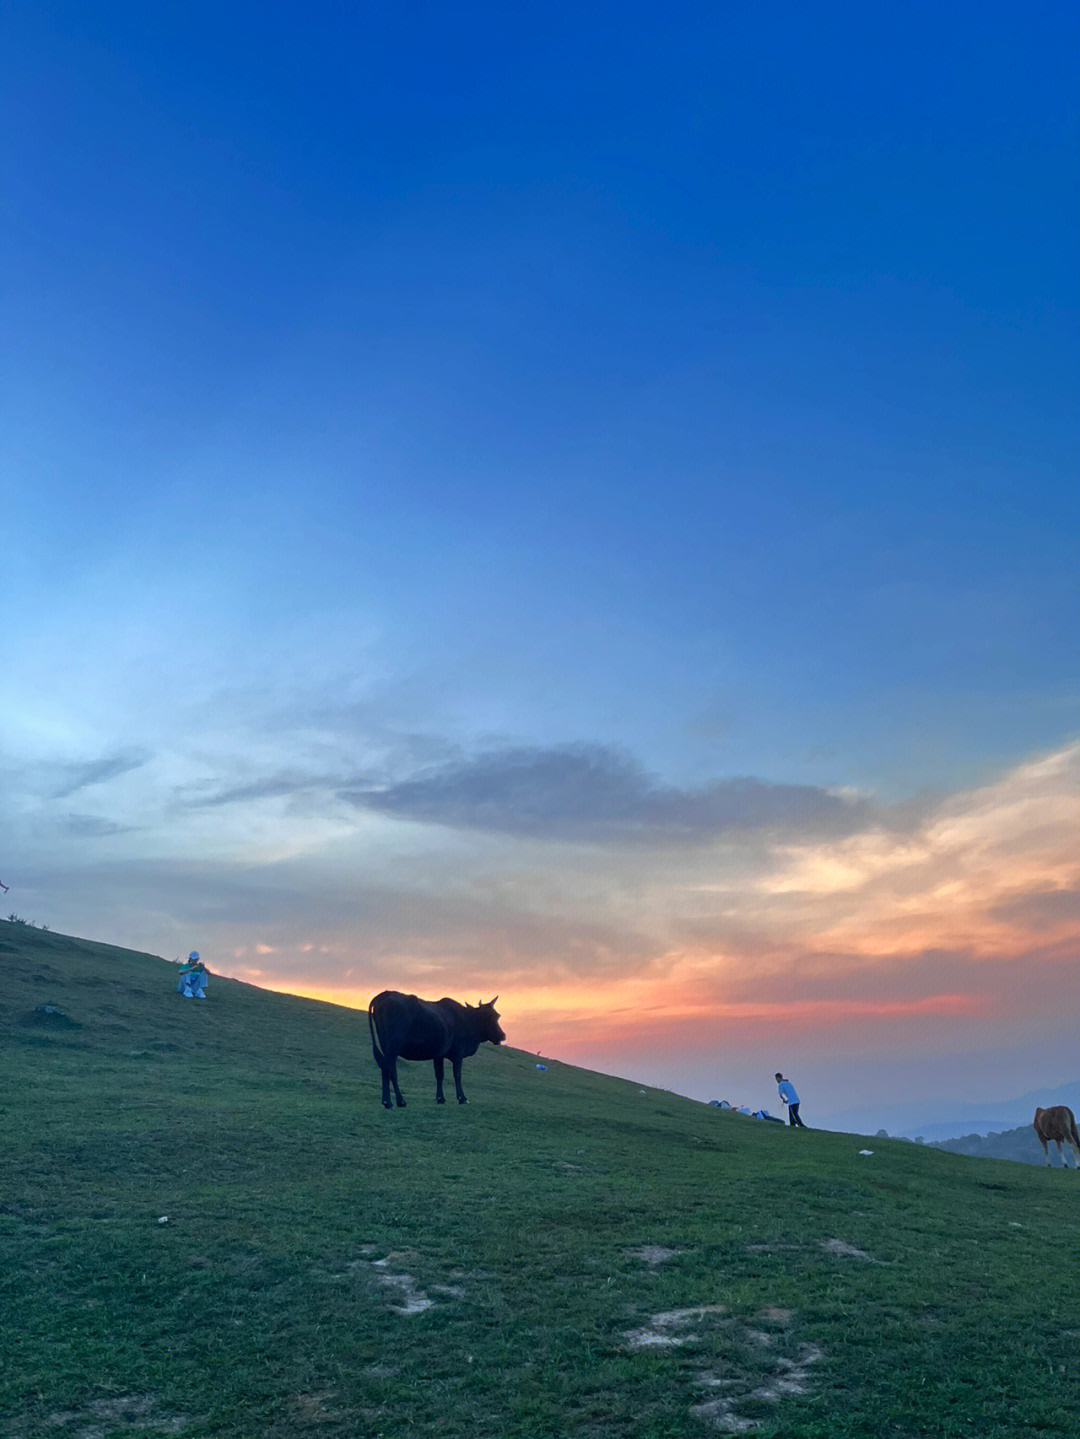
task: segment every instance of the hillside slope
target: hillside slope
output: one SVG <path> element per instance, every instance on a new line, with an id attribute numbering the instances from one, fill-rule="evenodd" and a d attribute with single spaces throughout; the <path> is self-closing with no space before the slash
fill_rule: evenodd
<path id="1" fill-rule="evenodd" d="M 1071 1436 L 1079 1407 L 1080 1267 L 1061 1263 L 1061 1235 L 1075 1235 L 1080 1193 L 1071 1175 L 944 1154 L 919 1145 L 766 1125 L 635 1084 L 486 1046 L 465 1068 L 470 1105 L 435 1107 L 430 1065 L 402 1065 L 407 1110 L 383 1111 L 363 1014 L 214 978 L 206 1004 L 177 997 L 174 966 L 153 957 L 1 922 L 4 1191 L 0 1203 L 4 1350 L 0 1429 L 21 1439 L 64 1436 L 440 1436 L 499 1439 L 662 1439 L 720 1431 L 835 1439 L 858 1435 Z"/>

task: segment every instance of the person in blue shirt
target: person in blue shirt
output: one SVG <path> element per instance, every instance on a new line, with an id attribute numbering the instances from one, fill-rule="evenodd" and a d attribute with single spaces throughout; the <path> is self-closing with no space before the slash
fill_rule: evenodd
<path id="1" fill-rule="evenodd" d="M 200 958 L 198 951 L 192 951 L 186 964 L 181 967 L 176 990 L 186 998 L 206 999 L 207 972 Z"/>
<path id="2" fill-rule="evenodd" d="M 806 1127 L 799 1115 L 799 1097 L 794 1087 L 789 1080 L 784 1079 L 782 1073 L 776 1072 L 775 1077 L 781 1102 L 788 1106 L 789 1125 L 793 1127 Z"/>

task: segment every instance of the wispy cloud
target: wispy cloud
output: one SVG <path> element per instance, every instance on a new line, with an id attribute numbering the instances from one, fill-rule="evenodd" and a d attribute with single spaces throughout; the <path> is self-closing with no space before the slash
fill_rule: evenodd
<path id="1" fill-rule="evenodd" d="M 97 816 L 82 814 L 69 814 L 63 822 L 63 827 L 69 835 L 75 838 L 98 838 L 129 833 L 134 827 L 122 824 Z"/>
<path id="2" fill-rule="evenodd" d="M 208 784 L 201 785 L 196 792 L 190 789 L 180 796 L 181 806 L 193 809 L 206 808 L 245 803 L 270 798 L 290 797 L 299 794 L 310 793 L 313 789 L 330 787 L 334 782 L 320 779 L 310 774 L 297 773 L 256 779 L 247 783 L 221 788 Z"/>
<path id="3" fill-rule="evenodd" d="M 697 788 L 680 788 L 657 781 L 627 755 L 602 746 L 567 746 L 552 748 L 517 748 L 489 752 L 381 787 L 355 787 L 342 790 L 342 797 L 363 808 L 399 818 L 452 827 L 543 838 L 616 842 L 697 843 L 727 835 L 774 832 L 804 836 L 848 833 L 867 824 L 872 811 L 864 799 L 816 787 L 772 782 L 750 777 L 722 778 Z"/>
<path id="4" fill-rule="evenodd" d="M 129 750 L 94 760 L 73 762 L 61 765 L 53 777 L 51 795 L 52 799 L 66 799 L 83 790 L 109 781 L 143 767 L 152 756 L 145 750 Z"/>

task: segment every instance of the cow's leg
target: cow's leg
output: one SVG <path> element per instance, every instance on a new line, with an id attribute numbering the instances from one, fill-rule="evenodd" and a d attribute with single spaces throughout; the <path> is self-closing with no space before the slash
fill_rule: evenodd
<path id="1" fill-rule="evenodd" d="M 436 1084 L 436 1104 L 445 1104 L 445 1099 L 443 1087 L 444 1081 L 444 1061 L 442 1057 L 436 1057 L 433 1062 Z"/>
<path id="2" fill-rule="evenodd" d="M 382 1103 L 384 1107 L 391 1108 L 390 1089 L 390 1082 L 389 1065 L 385 1063 L 380 1063 L 380 1068 L 382 1083 Z"/>
<path id="3" fill-rule="evenodd" d="M 462 1061 L 459 1057 L 452 1057 L 452 1064 L 453 1076 L 455 1084 L 456 1093 L 459 1104 L 464 1104 L 468 1102 L 462 1087 L 461 1080 Z"/>
<path id="4" fill-rule="evenodd" d="M 389 1077 L 393 1087 L 397 1107 L 405 1107 L 406 1102 L 403 1097 L 398 1083 L 397 1068 L 397 1060 L 396 1056 L 391 1061 L 389 1067 Z M 385 1102 L 389 1108 L 388 1096 Z"/>
<path id="5" fill-rule="evenodd" d="M 1037 1134 L 1037 1137 L 1043 1149 L 1046 1167 L 1050 1167 L 1052 1163 L 1050 1159 L 1047 1141 L 1042 1134 Z"/>

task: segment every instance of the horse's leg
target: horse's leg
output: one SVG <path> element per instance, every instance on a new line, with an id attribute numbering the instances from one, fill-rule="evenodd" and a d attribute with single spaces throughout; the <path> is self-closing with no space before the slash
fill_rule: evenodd
<path id="1" fill-rule="evenodd" d="M 433 1062 L 436 1084 L 436 1104 L 445 1104 L 445 1098 L 443 1089 L 444 1077 L 444 1061 L 442 1057 L 435 1057 Z"/>

